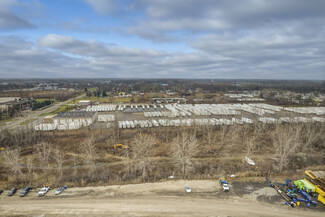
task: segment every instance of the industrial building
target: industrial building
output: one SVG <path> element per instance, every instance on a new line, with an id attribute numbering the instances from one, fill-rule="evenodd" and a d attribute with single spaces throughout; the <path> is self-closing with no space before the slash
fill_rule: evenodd
<path id="1" fill-rule="evenodd" d="M 69 130 L 78 129 L 82 127 L 83 126 L 88 126 L 93 123 L 98 117 L 98 113 L 96 112 L 80 111 L 73 111 L 71 112 L 62 112 L 55 116 L 46 116 L 43 121 L 43 123 L 41 123 L 35 126 L 35 130 L 49 131 L 52 130 Z"/>
<path id="2" fill-rule="evenodd" d="M 90 100 L 82 100 L 78 102 L 78 105 L 81 106 L 88 106 L 92 103 L 91 102 Z"/>

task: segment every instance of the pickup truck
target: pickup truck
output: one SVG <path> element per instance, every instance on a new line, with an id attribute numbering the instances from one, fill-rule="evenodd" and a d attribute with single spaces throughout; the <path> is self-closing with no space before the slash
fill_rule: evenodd
<path id="1" fill-rule="evenodd" d="M 46 187 L 41 188 L 39 192 L 38 191 L 38 196 L 43 196 L 48 192 L 50 188 L 48 186 L 44 186 Z"/>
<path id="2" fill-rule="evenodd" d="M 219 180 L 224 192 L 228 192 L 229 190 L 228 182 L 224 179 L 221 179 Z"/>

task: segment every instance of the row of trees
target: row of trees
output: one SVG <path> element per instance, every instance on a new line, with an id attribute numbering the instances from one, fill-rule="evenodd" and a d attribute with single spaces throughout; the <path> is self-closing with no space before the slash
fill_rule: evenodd
<path id="1" fill-rule="evenodd" d="M 94 91 L 88 91 L 87 87 L 86 89 L 85 87 L 86 96 L 89 97 L 93 96 L 98 97 L 105 97 L 107 96 L 107 92 L 106 94 L 105 90 L 101 91 L 98 90 Z"/>
<path id="2" fill-rule="evenodd" d="M 81 168 L 87 171 L 89 180 L 91 181 L 96 179 L 96 172 L 98 165 L 98 161 L 100 160 L 94 137 L 93 136 L 83 141 L 80 147 L 79 156 L 80 154 L 81 165 L 77 165 L 75 156 L 72 160 L 73 165 L 67 165 L 66 162 L 69 161 L 64 153 L 60 149 L 56 148 L 51 144 L 46 142 L 40 142 L 32 146 L 36 158 L 26 158 L 23 162 L 21 147 L 17 146 L 13 148 L 6 148 L 2 153 L 4 159 L 7 167 L 13 177 L 14 181 L 22 182 L 27 182 L 32 184 L 36 174 L 35 170 L 41 170 L 41 176 L 37 176 L 37 178 L 43 177 L 43 182 L 48 182 L 50 171 L 54 171 L 58 174 L 55 177 L 57 182 L 61 183 L 65 168 L 66 169 L 72 167 L 76 176 L 76 168 Z M 141 133 L 136 136 L 131 147 L 131 150 L 126 150 L 124 156 L 125 172 L 128 174 L 132 173 L 137 174 L 141 177 L 142 180 L 146 180 L 150 175 L 155 158 L 153 154 L 154 148 L 157 144 L 156 138 L 148 134 L 143 134 Z M 176 168 L 178 169 L 182 177 L 186 178 L 189 173 L 193 171 L 193 159 L 198 150 L 198 143 L 195 137 L 185 133 L 174 139 L 170 146 L 173 153 L 172 158 Z"/>
<path id="3" fill-rule="evenodd" d="M 40 101 L 36 101 L 32 103 L 32 110 L 36 110 L 43 107 L 47 106 L 53 103 L 53 101 L 49 99 L 48 100 Z"/>

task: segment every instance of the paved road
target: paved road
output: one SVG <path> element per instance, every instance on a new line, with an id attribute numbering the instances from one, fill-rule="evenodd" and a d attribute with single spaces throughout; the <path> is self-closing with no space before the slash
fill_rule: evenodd
<path id="1" fill-rule="evenodd" d="M 20 124 L 26 121 L 26 122 L 30 120 L 31 121 L 35 119 L 40 118 L 40 115 L 44 113 L 50 112 L 57 109 L 63 105 L 67 104 L 72 101 L 83 97 L 86 95 L 84 94 L 83 94 L 79 96 L 65 101 L 54 104 L 51 106 L 47 108 L 42 110 L 30 111 L 27 116 L 22 117 L 18 117 L 11 121 L 7 123 L 0 127 L 0 130 L 6 129 L 13 129 L 22 125 Z"/>

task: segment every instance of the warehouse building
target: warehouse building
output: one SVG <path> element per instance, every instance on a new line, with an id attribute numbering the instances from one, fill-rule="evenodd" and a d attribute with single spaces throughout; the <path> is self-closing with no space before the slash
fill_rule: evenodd
<path id="1" fill-rule="evenodd" d="M 77 111 L 73 111 L 71 112 L 63 112 L 55 116 L 46 116 L 43 121 L 43 123 L 41 123 L 35 126 L 35 130 L 49 131 L 52 130 L 72 130 L 81 128 L 83 126 L 88 126 L 96 121 L 98 117 L 98 112 Z"/>
<path id="2" fill-rule="evenodd" d="M 81 106 L 88 106 L 92 103 L 91 102 L 90 100 L 82 100 L 78 102 L 78 105 Z"/>

